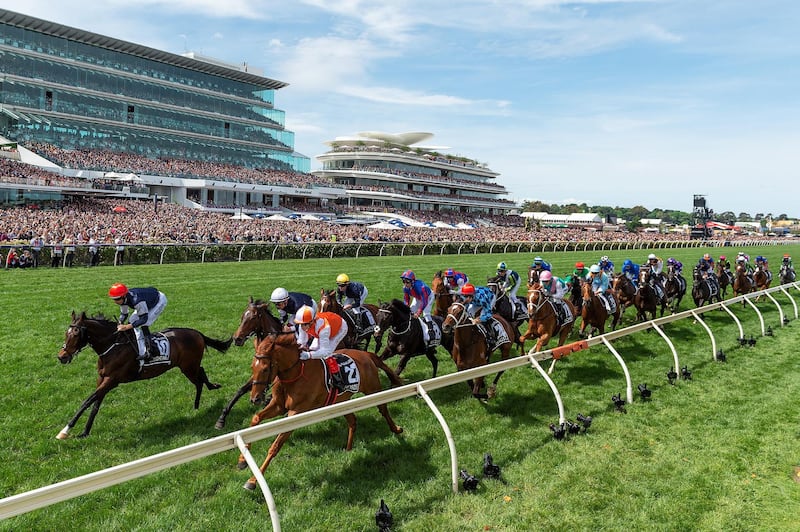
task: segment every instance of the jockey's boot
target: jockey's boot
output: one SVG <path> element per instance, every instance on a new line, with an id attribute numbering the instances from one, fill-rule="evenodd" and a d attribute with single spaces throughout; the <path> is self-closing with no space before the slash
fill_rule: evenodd
<path id="1" fill-rule="evenodd" d="M 434 331 L 433 322 L 429 319 L 425 319 L 425 323 L 427 327 L 428 337 L 428 342 L 429 342 L 434 339 Z"/>
<path id="2" fill-rule="evenodd" d="M 481 324 L 483 327 L 486 334 L 486 339 L 489 349 L 495 346 L 496 341 L 496 337 L 494 329 L 491 322 L 486 322 Z"/>
<path id="3" fill-rule="evenodd" d="M 331 383 L 333 387 L 342 392 L 346 391 L 345 390 L 345 383 L 342 377 L 341 371 L 337 371 L 335 372 L 331 372 Z"/>
<path id="4" fill-rule="evenodd" d="M 154 345 L 152 339 L 152 335 L 149 329 L 149 326 L 142 326 L 141 329 L 144 341 L 145 347 L 145 355 L 144 360 L 147 361 L 151 360 L 154 356 L 158 356 L 158 349 Z"/>

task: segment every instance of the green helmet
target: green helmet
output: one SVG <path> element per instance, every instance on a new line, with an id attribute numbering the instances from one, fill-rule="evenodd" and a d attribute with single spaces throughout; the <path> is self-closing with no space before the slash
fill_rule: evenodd
<path id="1" fill-rule="evenodd" d="M 498 262 L 497 269 L 499 271 L 506 271 L 507 269 L 506 263 L 504 262 L 500 262 L 499 264 Z"/>

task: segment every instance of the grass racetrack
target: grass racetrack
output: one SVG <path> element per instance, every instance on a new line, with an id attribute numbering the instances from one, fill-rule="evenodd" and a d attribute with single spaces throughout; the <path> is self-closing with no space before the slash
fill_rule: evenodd
<path id="1" fill-rule="evenodd" d="M 594 417 L 588 432 L 556 442 L 547 426 L 558 421 L 556 402 L 542 377 L 524 367 L 504 373 L 496 398 L 483 405 L 468 394 L 466 383 L 430 393 L 453 431 L 461 468 L 480 478 L 484 453 L 490 453 L 503 472 L 501 480 L 482 479 L 475 493 L 450 491 L 450 458 L 443 431 L 422 399 L 412 398 L 388 405 L 403 434 L 392 436 L 375 408 L 359 413 L 353 452 L 343 452 L 347 427 L 341 418 L 296 431 L 265 474 L 276 501 L 283 530 L 376 530 L 374 515 L 382 498 L 394 514 L 394 530 L 478 531 L 557 530 L 800 530 L 800 486 L 795 468 L 800 465 L 800 385 L 796 347 L 800 336 L 792 305 L 786 295 L 775 296 L 791 321 L 782 328 L 775 305 L 765 298 L 757 304 L 775 335 L 761 338 L 759 320 L 750 306 L 731 308 L 758 344 L 739 348 L 735 322 L 722 310 L 709 313 L 705 319 L 729 361 L 713 362 L 708 335 L 700 325 L 684 319 L 664 327 L 693 378 L 670 385 L 665 375 L 673 364 L 669 347 L 655 331 L 637 333 L 613 342 L 629 368 L 633 384 L 646 383 L 654 395 L 616 412 L 610 396 L 626 391 L 621 367 L 606 348 L 595 347 L 558 362 L 553 376 L 571 421 L 580 413 Z M 77 439 L 87 418 L 84 414 L 67 441 L 54 438 L 95 387 L 97 355 L 88 347 L 68 366 L 55 360 L 73 309 L 115 318 L 119 309 L 105 295 L 112 282 L 158 287 L 170 301 L 154 329 L 189 326 L 218 339 L 232 335 L 249 296 L 267 298 L 276 285 L 316 296 L 343 271 L 369 287 L 371 303 L 403 296 L 399 275 L 409 267 L 428 283 L 436 271 L 453 266 L 481 284 L 501 259 L 524 275 L 533 254 L 484 255 L 347 259 L 1 271 L 0 390 L 3 436 L 0 451 L 0 497 L 6 497 L 219 435 L 213 423 L 235 390 L 249 378 L 252 343 L 223 353 L 208 351 L 203 364 L 211 381 L 223 384 L 222 390 L 204 390 L 199 410 L 193 410 L 194 388 L 177 369 L 153 380 L 124 384 L 106 396 L 89 438 Z M 216 455 L 0 522 L 0 530 L 269 530 L 269 515 L 261 493 L 241 489 L 250 472 L 235 470 L 236 452 Z M 597 262 L 593 253 L 571 252 L 545 255 L 558 276 L 570 272 L 575 261 Z M 721 248 L 655 251 L 681 260 L 691 286 L 691 267 L 706 250 L 718 258 Z M 784 251 L 800 257 L 800 245 L 746 249 L 750 256 L 767 255 L 776 274 Z M 246 428 L 255 409 L 243 398 L 231 412 L 225 431 Z M 407 383 L 430 378 L 431 368 L 425 357 L 415 357 L 402 375 Z M 625 257 L 642 263 L 650 250 L 608 252 L 618 269 Z M 449 356 L 440 349 L 440 375 L 455 371 Z M 270 439 L 253 444 L 255 460 L 263 461 Z M 629 308 L 622 326 L 631 324 L 635 313 Z M 680 310 L 694 307 L 688 293 Z M 736 249 L 722 248 L 731 260 Z"/>

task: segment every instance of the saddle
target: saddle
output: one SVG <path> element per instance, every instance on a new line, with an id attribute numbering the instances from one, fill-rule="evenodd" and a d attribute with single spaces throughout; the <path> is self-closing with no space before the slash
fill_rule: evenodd
<path id="1" fill-rule="evenodd" d="M 144 360 L 140 360 L 140 368 L 166 364 L 168 365 L 171 363 L 170 358 L 170 342 L 163 333 L 152 333 L 150 338 L 151 342 L 148 346 L 146 341 L 145 348 L 150 352 L 150 358 Z"/>
<path id="2" fill-rule="evenodd" d="M 598 295 L 601 299 L 601 300 L 605 302 L 606 308 L 609 314 L 615 313 L 617 308 L 615 298 L 609 293 L 603 293 Z"/>
<path id="3" fill-rule="evenodd" d="M 353 359 L 343 354 L 335 353 L 334 354 L 322 360 L 325 374 L 325 383 L 328 390 L 328 402 L 325 404 L 331 404 L 337 395 L 346 392 L 356 393 L 360 387 L 360 375 L 358 367 Z"/>
<path id="4" fill-rule="evenodd" d="M 350 315 L 356 328 L 357 336 L 361 337 L 367 334 L 372 334 L 375 325 L 373 322 L 372 315 L 368 309 L 362 307 L 357 309 L 350 309 L 347 311 Z"/>
<path id="5" fill-rule="evenodd" d="M 564 300 L 551 299 L 550 303 L 554 310 L 556 317 L 556 330 L 559 330 L 566 325 L 574 321 L 574 317 L 568 306 Z"/>

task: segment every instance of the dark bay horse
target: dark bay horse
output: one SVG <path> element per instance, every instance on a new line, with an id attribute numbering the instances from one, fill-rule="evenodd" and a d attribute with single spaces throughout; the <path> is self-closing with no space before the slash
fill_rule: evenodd
<path id="1" fill-rule="evenodd" d="M 593 287 L 591 282 L 587 281 L 582 284 L 582 306 L 581 313 L 582 321 L 579 333 L 580 336 L 584 337 L 586 328 L 590 327 L 590 335 L 593 329 L 597 331 L 602 335 L 605 330 L 605 324 L 609 317 L 609 313 L 599 296 L 594 293 Z M 620 307 L 612 290 L 611 295 L 616 304 L 615 311 L 610 314 L 613 318 L 611 327 L 613 331 L 620 319 Z"/>
<path id="2" fill-rule="evenodd" d="M 626 276 L 624 272 L 614 275 L 612 286 L 620 306 L 620 314 L 624 315 L 625 310 L 630 306 L 634 305 L 634 299 L 637 292 L 637 288 L 630 279 Z"/>
<path id="3" fill-rule="evenodd" d="M 696 266 L 693 271 L 693 276 L 692 297 L 697 308 L 712 303 L 715 299 L 722 302 L 722 298 L 718 283 L 716 283 L 710 278 L 704 279 L 702 273 Z"/>
<path id="4" fill-rule="evenodd" d="M 584 281 L 585 280 L 577 276 L 572 275 L 567 283 L 567 287 L 569 295 L 569 300 L 579 314 L 582 304 L 582 299 L 581 286 Z"/>
<path id="5" fill-rule="evenodd" d="M 716 265 L 716 272 L 720 287 L 721 297 L 724 299 L 726 295 L 727 288 L 733 284 L 733 276 L 730 270 L 723 267 L 721 262 Z"/>
<path id="6" fill-rule="evenodd" d="M 686 292 L 687 286 L 686 280 L 677 272 L 675 266 L 671 264 L 668 265 L 665 286 L 665 294 L 667 304 L 673 314 L 677 312 L 681 301 Z"/>
<path id="7" fill-rule="evenodd" d="M 289 416 L 348 400 L 356 393 L 372 394 L 382 390 L 378 369 L 383 371 L 393 385 L 400 386 L 404 382 L 374 354 L 358 350 L 341 350 L 334 354 L 345 378 L 345 392 L 330 386 L 328 366 L 324 360 L 313 359 L 302 361 L 294 333 L 281 333 L 268 336 L 258 344 L 252 366 L 252 381 L 251 400 L 257 400 L 268 386 L 272 385 L 272 397 L 268 405 L 252 417 L 250 426 L 256 426 L 264 420 L 285 414 Z M 259 470 L 263 473 L 292 433 L 286 432 L 278 435 L 270 447 L 267 455 Z M 348 425 L 346 450 L 352 450 L 357 418 L 351 413 L 344 416 Z M 377 406 L 393 434 L 401 434 L 403 429 L 396 425 L 389 413 L 386 404 Z M 250 490 L 255 489 L 256 479 L 252 476 L 243 486 Z M 246 468 L 244 457 L 239 456 L 238 469 Z"/>
<path id="8" fill-rule="evenodd" d="M 423 327 L 428 327 L 422 324 L 418 318 L 413 317 L 409 306 L 396 298 L 380 305 L 376 322 L 375 333 L 376 338 L 388 331 L 387 343 L 380 355 L 380 359 L 384 361 L 396 355 L 400 355 L 400 360 L 395 372 L 399 376 L 405 368 L 411 357 L 424 354 L 432 364 L 433 372 L 432 377 L 436 377 L 438 366 L 438 360 L 436 356 L 437 344 L 429 345 L 424 338 Z M 447 351 L 452 351 L 453 336 L 441 334 L 443 318 L 436 316 L 432 316 L 434 326 L 441 336 L 440 343 Z"/>
<path id="9" fill-rule="evenodd" d="M 785 284 L 792 283 L 796 280 L 796 275 L 794 271 L 787 266 L 789 265 L 782 265 L 779 274 L 780 284 Z"/>
<path id="10" fill-rule="evenodd" d="M 197 330 L 186 328 L 170 328 L 153 335 L 157 344 L 168 344 L 168 354 L 153 358 L 141 367 L 137 359 L 138 347 L 133 330 L 117 332 L 117 322 L 108 320 L 101 316 L 88 317 L 84 311 L 79 315 L 73 312 L 71 322 L 65 333 L 65 341 L 57 355 L 60 362 L 64 364 L 71 362 L 78 352 L 88 345 L 98 354 L 98 380 L 96 389 L 81 405 L 73 417 L 57 436 L 58 439 L 66 439 L 80 417 L 88 408 L 93 407 L 80 438 L 88 436 L 101 404 L 107 393 L 122 383 L 154 378 L 176 366 L 196 387 L 194 408 L 198 409 L 204 384 L 209 390 L 217 389 L 221 386 L 210 382 L 201 363 L 205 350 L 209 346 L 221 352 L 227 351 L 231 344 L 231 338 L 225 341 L 208 338 Z"/>
<path id="11" fill-rule="evenodd" d="M 488 364 L 491 356 L 495 349 L 488 345 L 486 337 L 477 325 L 473 324 L 464 304 L 460 302 L 454 302 L 448 309 L 448 313 L 443 323 L 443 330 L 445 334 L 453 333 L 454 342 L 451 356 L 460 371 Z M 513 342 L 523 348 L 515 334 L 516 330 L 504 319 L 496 313 L 492 318 L 499 323 L 508 339 L 499 345 L 501 360 L 508 360 Z M 486 379 L 482 377 L 467 382 L 473 396 L 478 399 L 487 399 L 495 396 L 497 384 L 503 372 L 496 375 L 492 384 L 484 394 L 482 390 Z"/>
<path id="12" fill-rule="evenodd" d="M 564 299 L 563 302 L 568 308 L 572 318 L 561 324 L 554 305 L 561 303 L 548 296 L 540 284 L 536 284 L 528 292 L 528 309 L 529 319 L 527 332 L 519 339 L 522 344 L 529 338 L 536 337 L 537 341 L 534 349 L 537 353 L 545 348 L 553 336 L 558 336 L 558 346 L 563 346 L 573 328 L 578 315 L 576 310 L 569 300 Z M 548 372 L 551 373 L 555 363 L 554 359 Z"/>
<path id="13" fill-rule="evenodd" d="M 340 315 L 346 322 L 348 326 L 348 332 L 344 340 L 345 348 L 361 349 L 367 350 L 375 332 L 372 324 L 365 323 L 363 327 L 359 327 L 357 323 L 357 318 L 351 310 L 345 311 L 343 307 L 336 297 L 336 290 L 331 290 L 321 289 L 318 312 L 332 312 Z M 376 305 L 362 303 L 362 308 L 366 309 L 371 315 L 373 325 L 376 320 L 378 308 Z"/>
<path id="14" fill-rule="evenodd" d="M 746 267 L 742 264 L 737 264 L 733 284 L 733 293 L 734 297 L 752 292 L 755 288 L 755 283 L 749 275 L 748 275 Z"/>
<path id="15" fill-rule="evenodd" d="M 495 311 L 516 328 L 519 329 L 520 324 L 528 319 L 526 308 L 527 308 L 526 300 L 517 296 L 517 301 L 512 301 L 508 294 L 501 289 L 502 281 L 498 275 L 492 277 L 488 277 L 486 286 L 490 289 L 495 296 Z M 515 305 L 514 316 L 512 320 L 512 305 Z"/>
<path id="16" fill-rule="evenodd" d="M 637 321 L 646 321 L 648 318 L 648 314 L 650 314 L 650 319 L 655 319 L 659 303 L 661 307 L 661 316 L 662 318 L 666 307 L 666 297 L 659 298 L 655 289 L 651 284 L 651 270 L 643 268 L 640 272 L 639 281 L 639 288 L 634 298 L 634 306 L 637 310 Z"/>
<path id="17" fill-rule="evenodd" d="M 233 336 L 234 345 L 242 346 L 248 337 L 254 336 L 254 346 L 268 334 L 282 332 L 282 326 L 279 320 L 270 312 L 269 303 L 262 300 L 254 300 L 251 296 L 246 308 L 242 315 L 239 326 Z M 215 429 L 223 429 L 225 425 L 227 416 L 239 399 L 250 391 L 252 387 L 252 379 L 250 379 L 239 388 L 223 410 L 215 424 Z"/>
<path id="18" fill-rule="evenodd" d="M 446 316 L 448 307 L 453 303 L 453 296 L 445 285 L 443 273 L 441 270 L 435 274 L 430 287 L 434 298 L 435 299 L 432 314 L 443 318 Z"/>

